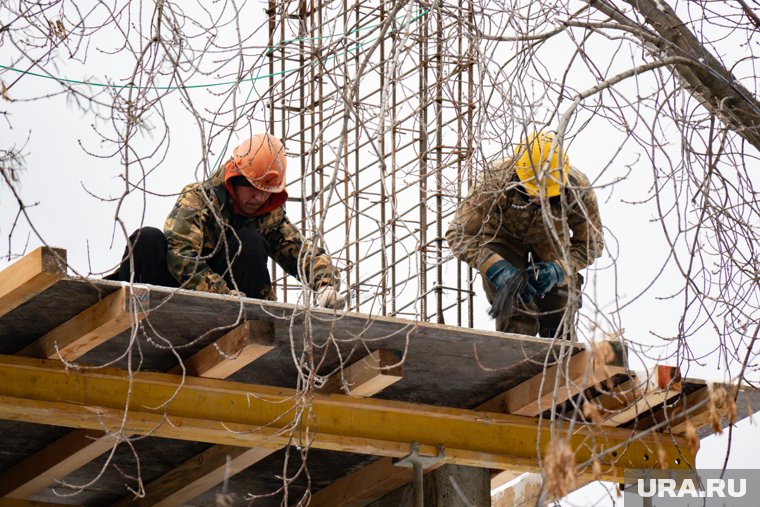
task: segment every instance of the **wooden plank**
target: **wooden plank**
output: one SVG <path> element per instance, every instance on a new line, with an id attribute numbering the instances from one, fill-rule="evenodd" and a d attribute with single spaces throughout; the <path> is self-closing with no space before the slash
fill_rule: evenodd
<path id="1" fill-rule="evenodd" d="M 413 472 L 411 468 L 394 466 L 392 458 L 381 458 L 351 474 L 345 476 L 313 494 L 309 503 L 309 507 L 360 507 L 369 503 L 411 482 L 413 478 Z"/>
<path id="2" fill-rule="evenodd" d="M 527 473 L 522 475 L 518 481 L 492 495 L 491 502 L 491 507 L 534 507 L 539 497 L 544 479 L 540 473 Z"/>
<path id="3" fill-rule="evenodd" d="M 223 482 L 225 478 L 233 475 L 274 453 L 278 449 L 251 448 L 223 445 L 215 445 L 165 474 L 145 487 L 145 496 L 141 498 L 134 498 L 131 494 L 112 504 L 113 507 L 141 506 L 162 506 L 171 507 L 185 503 L 189 499 L 198 496 L 214 486 Z"/>
<path id="4" fill-rule="evenodd" d="M 707 420 L 703 418 L 709 408 L 708 401 L 710 397 L 710 392 L 707 386 L 705 385 L 685 396 L 680 397 L 672 406 L 667 407 L 662 407 L 655 411 L 637 419 L 635 423 L 635 429 L 638 431 L 643 431 L 661 423 L 666 423 L 657 430 L 661 432 L 671 432 L 677 434 L 685 432 L 685 424 L 687 419 L 691 419 L 696 429 Z"/>
<path id="5" fill-rule="evenodd" d="M 692 394 L 687 400 L 691 405 L 685 405 L 684 410 L 679 414 L 671 418 L 668 430 L 675 434 L 684 434 L 686 431 L 687 422 L 692 424 L 698 431 L 701 427 L 712 426 L 710 410 L 711 403 L 710 399 L 713 391 L 716 387 L 720 387 L 726 391 L 728 397 L 733 398 L 736 393 L 736 386 L 722 383 L 713 383 L 704 389 Z M 715 406 L 715 413 L 723 429 L 730 423 L 730 418 L 727 405 Z M 740 391 L 739 398 L 747 393 Z M 696 410 L 691 410 L 685 407 L 696 408 Z M 710 434 L 714 431 L 711 427 Z M 698 392 L 702 396 L 697 396 Z M 742 418 L 739 415 L 737 419 Z"/>
<path id="6" fill-rule="evenodd" d="M 222 445 L 216 445 L 165 474 L 145 487 L 146 497 L 139 499 L 134 499 L 130 496 L 123 498 L 116 506 L 134 505 L 164 505 L 168 507 L 185 503 L 222 482 L 227 478 L 254 464 L 278 449 L 251 449 Z M 372 396 L 401 378 L 402 372 L 398 357 L 390 351 L 378 350 L 361 359 L 343 370 L 343 377 L 353 396 Z M 327 382 L 321 391 L 325 393 L 339 393 L 343 382 Z M 230 463 L 226 463 L 229 455 Z M 341 376 L 337 374 L 332 378 Z"/>
<path id="7" fill-rule="evenodd" d="M 533 418 L 384 400 L 336 395 L 312 395 L 306 414 L 298 411 L 298 394 L 295 390 L 209 379 L 187 377 L 179 390 L 181 379 L 175 375 L 139 372 L 133 374 L 113 368 L 90 370 L 68 370 L 60 362 L 1 355 L 0 360 L 0 418 L 91 429 L 117 429 L 123 424 L 127 432 L 194 441 L 253 447 L 279 447 L 289 444 L 291 429 L 297 434 L 308 431 L 303 425 L 317 421 L 320 431 L 310 435 L 312 448 L 403 458 L 409 451 L 409 443 L 417 440 L 422 455 L 435 455 L 439 444 L 447 450 L 443 462 L 489 468 L 535 470 L 537 466 L 536 442 L 550 442 L 552 430 L 561 434 L 570 431 L 569 423 L 557 422 L 552 429 Z M 657 435 L 646 435 L 630 443 L 630 431 L 607 427 L 603 433 L 583 425 L 576 425 L 568 439 L 579 463 L 613 446 L 619 447 L 614 468 L 605 468 L 605 474 L 611 477 L 627 468 L 645 468 L 650 463 L 651 446 L 661 446 L 671 469 L 687 467 L 693 460 L 685 438 L 676 436 L 666 440 Z M 598 446 L 592 451 L 587 443 L 590 434 L 596 434 Z M 124 419 L 123 408 L 128 398 L 131 403 L 129 418 Z"/>
<path id="8" fill-rule="evenodd" d="M 403 369 L 400 358 L 391 350 L 376 350 L 348 367 L 334 373 L 319 391 L 323 393 L 342 393 L 354 396 L 365 397 L 373 396 L 401 379 L 403 375 Z"/>
<path id="9" fill-rule="evenodd" d="M 65 507 L 78 507 L 73 504 L 60 504 L 37 501 L 26 500 L 6 498 L 0 498 L 0 507 L 60 507 L 65 505 Z"/>
<path id="10" fill-rule="evenodd" d="M 0 316 L 4 315 L 26 302 L 36 295 L 42 292 L 65 276 L 66 262 L 66 250 L 48 247 L 40 247 L 7 267 L 0 272 Z"/>
<path id="11" fill-rule="evenodd" d="M 681 391 L 681 377 L 677 368 L 663 365 L 657 365 L 650 376 L 644 383 L 633 378 L 617 386 L 609 393 L 605 393 L 590 401 L 599 412 L 600 418 L 599 422 L 604 426 L 616 427 L 628 423 L 640 415 L 644 415 L 654 407 L 679 395 Z"/>
<path id="12" fill-rule="evenodd" d="M 246 321 L 229 332 L 213 343 L 207 346 L 183 362 L 186 375 L 222 379 L 230 376 L 273 349 L 275 342 L 275 330 L 273 322 L 263 321 Z M 182 365 L 177 365 L 169 373 L 182 374 Z"/>
<path id="13" fill-rule="evenodd" d="M 43 357 L 51 359 L 60 357 L 67 361 L 74 361 L 97 346 L 126 330 L 145 317 L 149 302 L 149 291 L 142 288 L 135 288 L 133 294 L 126 285 L 105 297 L 97 303 L 49 332 L 21 350 L 17 354 L 32 357 Z"/>
<path id="14" fill-rule="evenodd" d="M 112 448 L 115 443 L 114 438 L 106 435 L 101 431 L 81 429 L 70 432 L 4 473 L 0 479 L 0 495 L 18 498 L 26 498 L 52 485 L 59 479 L 65 477 Z M 270 350 L 274 343 L 274 327 L 272 323 L 260 321 L 248 321 L 235 328 L 215 342 L 197 353 L 188 360 L 187 373 L 201 377 L 214 378 L 218 375 L 230 375 Z M 119 301 L 123 301 L 126 296 L 122 293 L 119 297 Z M 179 366 L 173 370 L 182 370 Z M 225 355 L 220 354 L 218 350 L 222 351 Z"/>
<path id="15" fill-rule="evenodd" d="M 76 430 L 68 433 L 53 443 L 34 454 L 0 475 L 0 496 L 22 499 L 31 496 L 55 483 L 56 480 L 65 477 L 70 473 L 112 448 L 114 444 L 114 437 L 105 435 L 102 431 L 92 430 Z"/>
<path id="16" fill-rule="evenodd" d="M 617 374 L 626 372 L 621 354 L 619 352 L 611 356 L 606 363 L 595 359 L 592 351 L 584 350 L 572 356 L 566 361 L 561 361 L 545 369 L 545 371 L 529 379 L 501 395 L 490 400 L 477 408 L 482 411 L 508 413 L 527 416 L 536 416 L 541 412 L 549 409 L 556 403 L 561 403 L 590 387 L 600 383 Z"/>

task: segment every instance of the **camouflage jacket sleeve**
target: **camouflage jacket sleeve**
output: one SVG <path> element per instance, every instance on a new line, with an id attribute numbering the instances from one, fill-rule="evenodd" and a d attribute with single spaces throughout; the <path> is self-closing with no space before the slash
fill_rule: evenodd
<path id="1" fill-rule="evenodd" d="M 230 290 L 224 279 L 210 268 L 203 257 L 204 226 L 207 220 L 215 220 L 210 211 L 214 205 L 214 195 L 204 193 L 202 186 L 197 184 L 192 184 L 185 187 L 165 223 L 164 230 L 168 243 L 167 265 L 170 272 L 181 283 L 183 288 L 224 294 L 228 294 Z"/>
<path id="2" fill-rule="evenodd" d="M 315 248 L 312 242 L 305 240 L 298 229 L 287 218 L 284 208 L 280 207 L 272 211 L 261 224 L 260 231 L 267 241 L 269 249 L 268 253 L 287 273 L 296 277 L 300 280 L 305 276 L 312 288 L 316 289 L 321 286 L 330 284 L 336 287 L 340 284 L 339 271 L 333 266 L 330 256 L 321 248 Z"/>
<path id="3" fill-rule="evenodd" d="M 572 211 L 567 215 L 568 227 L 572 231 L 568 259 L 571 265 L 576 271 L 584 268 L 593 263 L 595 259 L 602 255 L 604 247 L 603 230 L 596 195 L 587 177 L 581 172 L 572 168 L 570 181 L 566 191 L 572 196 L 574 203 Z"/>
<path id="4" fill-rule="evenodd" d="M 484 264 L 494 253 L 488 247 L 488 243 L 495 238 L 502 223 L 502 218 L 505 212 L 503 198 L 503 189 L 510 184 L 508 174 L 502 169 L 506 161 L 500 161 L 489 167 L 480 175 L 466 198 L 461 202 L 453 219 L 449 226 L 445 236 L 450 249 L 457 258 L 466 263 L 472 268 L 480 270 Z"/>

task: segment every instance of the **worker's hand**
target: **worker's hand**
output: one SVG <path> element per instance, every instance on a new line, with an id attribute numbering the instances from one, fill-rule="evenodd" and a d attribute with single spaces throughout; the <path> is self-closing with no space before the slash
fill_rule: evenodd
<path id="1" fill-rule="evenodd" d="M 539 262 L 535 264 L 533 270 L 528 270 L 529 274 L 528 283 L 536 292 L 538 296 L 542 297 L 563 281 L 565 276 L 563 269 L 558 263 L 550 261 L 548 262 Z"/>
<path id="2" fill-rule="evenodd" d="M 245 298 L 246 296 L 246 294 L 240 291 L 239 291 L 231 289 L 229 291 L 229 295 L 237 297 Z"/>
<path id="3" fill-rule="evenodd" d="M 316 298 L 318 306 L 325 308 L 340 310 L 344 309 L 346 305 L 346 298 L 339 293 L 333 285 L 323 285 L 317 289 Z"/>
<path id="4" fill-rule="evenodd" d="M 486 277 L 495 288 L 498 293 L 506 284 L 517 272 L 516 268 L 504 259 L 501 259 L 490 266 L 485 273 Z"/>
<path id="5" fill-rule="evenodd" d="M 537 289 L 528 281 L 523 287 L 521 292 L 519 296 L 521 300 L 524 304 L 529 304 L 533 302 L 537 297 L 542 297 L 543 294 L 539 295 Z"/>

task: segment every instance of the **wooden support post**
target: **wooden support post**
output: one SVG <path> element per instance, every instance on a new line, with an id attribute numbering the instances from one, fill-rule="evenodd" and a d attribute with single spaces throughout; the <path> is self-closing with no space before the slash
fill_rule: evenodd
<path id="1" fill-rule="evenodd" d="M 149 290 L 136 287 L 133 294 L 127 286 L 123 286 L 68 321 L 60 325 L 18 352 L 18 355 L 53 359 L 60 357 L 67 361 L 74 361 L 92 349 L 128 329 L 135 323 L 144 318 L 149 304 Z"/>
<path id="2" fill-rule="evenodd" d="M 112 448 L 115 443 L 114 437 L 105 434 L 101 431 L 80 429 L 73 431 L 11 468 L 0 476 L 0 495 L 17 498 L 26 498 L 54 484 L 56 480 L 63 478 Z M 186 361 L 187 374 L 210 378 L 222 378 L 215 375 L 230 375 L 273 348 L 274 344 L 274 327 L 271 322 L 257 321 L 249 321 L 235 328 L 215 342 L 197 353 Z M 122 294 L 118 297 L 122 300 L 126 296 Z M 83 351 L 80 347 L 72 350 Z M 81 326 L 69 326 L 76 329 Z M 112 331 L 118 327 L 111 326 Z M 226 355 L 220 354 L 219 349 Z M 182 370 L 178 367 L 173 370 Z"/>
<path id="3" fill-rule="evenodd" d="M 168 472 L 145 487 L 146 497 L 134 500 L 131 495 L 120 500 L 114 507 L 139 506 L 167 506 L 178 505 L 189 501 L 222 482 L 227 478 L 249 467 L 273 453 L 279 449 L 244 448 L 226 445 L 217 445 Z M 401 379 L 403 372 L 397 356 L 390 351 L 378 350 L 361 359 L 343 370 L 343 378 L 353 396 L 371 396 Z M 338 393 L 343 382 L 329 380 L 320 392 L 325 393 Z M 333 378 L 341 376 L 337 373 Z M 332 501 L 329 505 L 335 505 Z"/>
<path id="4" fill-rule="evenodd" d="M 5 315 L 38 294 L 45 291 L 49 287 L 65 276 L 66 262 L 66 250 L 47 247 L 40 247 L 8 266 L 0 272 L 0 316 Z"/>

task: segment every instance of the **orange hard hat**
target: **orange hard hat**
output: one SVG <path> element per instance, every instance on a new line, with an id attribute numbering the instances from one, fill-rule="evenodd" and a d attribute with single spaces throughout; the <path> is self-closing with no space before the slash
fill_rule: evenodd
<path id="1" fill-rule="evenodd" d="M 286 162 L 284 146 L 277 137 L 267 134 L 256 134 L 242 143 L 233 150 L 233 162 L 240 173 L 256 188 L 265 192 L 276 193 L 282 192 L 285 187 L 285 178 Z"/>

